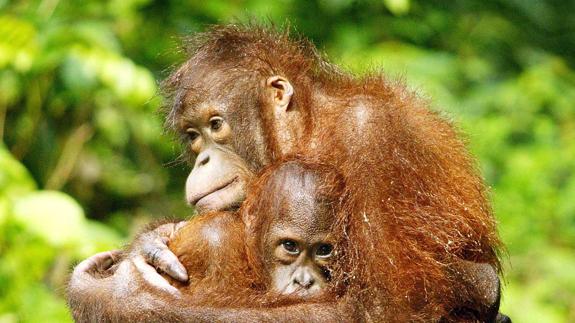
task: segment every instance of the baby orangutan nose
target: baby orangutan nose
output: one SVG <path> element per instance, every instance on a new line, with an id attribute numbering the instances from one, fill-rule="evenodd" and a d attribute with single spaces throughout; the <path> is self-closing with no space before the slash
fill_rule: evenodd
<path id="1" fill-rule="evenodd" d="M 290 295 L 300 297 L 306 297 L 317 296 L 324 292 L 329 282 L 329 276 L 326 269 L 329 265 L 331 253 L 331 245 L 324 242 L 309 245 L 301 242 L 295 239 L 285 239 L 279 243 L 275 254 L 276 256 L 271 274 L 273 290 L 278 293 L 284 295 Z M 324 251 L 329 249 L 330 255 Z"/>
<path id="2" fill-rule="evenodd" d="M 319 273 L 314 271 L 314 268 L 309 266 L 298 266 L 292 274 L 290 279 L 285 287 L 277 291 L 284 295 L 292 295 L 300 297 L 308 297 L 320 295 L 325 288 L 327 282 L 325 277 L 321 276 L 316 277 Z"/>
<path id="3" fill-rule="evenodd" d="M 302 287 L 302 288 L 309 289 L 315 284 L 315 281 L 313 277 L 309 271 L 304 269 L 298 269 L 294 274 L 294 276 L 293 283 Z"/>

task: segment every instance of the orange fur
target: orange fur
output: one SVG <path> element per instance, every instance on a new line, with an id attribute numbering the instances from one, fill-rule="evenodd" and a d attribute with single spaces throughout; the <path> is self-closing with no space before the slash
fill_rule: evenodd
<path id="1" fill-rule="evenodd" d="M 351 297 L 358 300 L 367 319 L 378 321 L 437 321 L 458 303 L 458 285 L 446 270 L 458 259 L 489 263 L 499 269 L 498 251 L 500 243 L 485 186 L 459 134 L 448 121 L 429 109 L 426 103 L 397 82 L 389 80 L 379 73 L 357 77 L 341 70 L 324 59 L 308 41 L 290 38 L 289 34 L 255 26 L 228 25 L 213 28 L 192 39 L 190 47 L 190 58 L 166 83 L 173 94 L 174 105 L 168 116 L 168 123 L 174 125 L 186 107 L 182 98 L 189 89 L 195 72 L 203 70 L 226 71 L 213 86 L 213 91 L 231 92 L 237 99 L 238 112 L 246 116 L 254 109 L 262 122 L 268 160 L 273 161 L 281 157 L 272 116 L 266 107 L 264 95 L 258 88 L 266 78 L 273 75 L 282 75 L 292 83 L 295 91 L 290 108 L 299 110 L 303 117 L 302 127 L 304 134 L 295 153 L 335 166 L 345 179 L 345 192 L 348 198 L 341 208 L 342 213 L 349 215 L 349 226 L 344 230 L 348 243 L 342 271 Z M 251 134 L 238 134 L 249 146 Z"/>

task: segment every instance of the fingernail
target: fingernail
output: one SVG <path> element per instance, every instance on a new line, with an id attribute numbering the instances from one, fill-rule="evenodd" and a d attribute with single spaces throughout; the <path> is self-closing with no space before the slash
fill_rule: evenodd
<path id="1" fill-rule="evenodd" d="M 172 268 L 177 277 L 174 277 L 177 279 L 183 282 L 186 282 L 188 279 L 187 271 L 185 269 L 182 265 L 178 264 L 179 265 L 174 265 Z"/>

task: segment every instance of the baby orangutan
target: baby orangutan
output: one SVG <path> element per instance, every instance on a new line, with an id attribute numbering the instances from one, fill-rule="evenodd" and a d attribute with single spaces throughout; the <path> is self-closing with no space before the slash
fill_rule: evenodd
<path id="1" fill-rule="evenodd" d="M 337 295 L 335 284 L 329 284 L 335 265 L 337 238 L 345 220 L 337 214 L 339 202 L 343 194 L 343 182 L 339 174 L 328 166 L 291 160 L 267 168 L 255 182 L 247 198 L 239 212 L 213 212 L 194 218 L 184 227 L 178 231 L 176 237 L 169 242 L 170 249 L 177 255 L 189 274 L 189 284 L 183 284 L 171 280 L 193 304 L 228 307 L 248 306 L 252 307 L 282 305 L 295 302 L 325 299 Z"/>

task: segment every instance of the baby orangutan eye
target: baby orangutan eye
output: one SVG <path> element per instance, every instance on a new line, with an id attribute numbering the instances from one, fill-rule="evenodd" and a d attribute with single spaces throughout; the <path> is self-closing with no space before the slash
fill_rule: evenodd
<path id="1" fill-rule="evenodd" d="M 291 240 L 284 240 L 282 243 L 283 248 L 289 253 L 292 254 L 298 254 L 299 252 L 296 242 L 295 242 Z"/>
<path id="2" fill-rule="evenodd" d="M 317 248 L 316 253 L 316 255 L 320 257 L 326 257 L 330 256 L 333 250 L 333 246 L 330 244 L 322 244 Z"/>
<path id="3" fill-rule="evenodd" d="M 220 117 L 212 117 L 210 120 L 210 128 L 214 131 L 218 131 L 222 127 L 224 120 Z"/>

